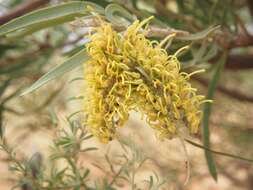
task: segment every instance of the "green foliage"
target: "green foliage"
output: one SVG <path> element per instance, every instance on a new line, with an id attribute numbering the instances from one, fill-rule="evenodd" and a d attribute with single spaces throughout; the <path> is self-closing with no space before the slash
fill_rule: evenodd
<path id="1" fill-rule="evenodd" d="M 219 64 L 218 64 L 216 69 L 209 87 L 207 98 L 209 99 L 213 99 L 215 90 L 225 64 L 226 56 L 228 55 L 224 54 L 221 58 Z M 211 104 L 205 104 L 204 110 L 203 123 L 203 140 L 204 146 L 209 147 L 210 147 L 210 139 L 209 124 L 209 120 L 211 109 Z M 216 168 L 214 160 L 211 153 L 207 150 L 206 149 L 205 154 L 209 170 L 211 174 L 216 181 L 218 180 Z"/>
<path id="2" fill-rule="evenodd" d="M 33 91 L 37 89 L 45 84 L 50 81 L 64 74 L 65 73 L 70 71 L 78 66 L 82 65 L 81 64 L 89 59 L 85 49 L 81 50 L 81 51 L 74 55 L 64 63 L 57 66 L 44 75 L 38 80 L 30 87 L 21 94 L 22 95 L 24 95 Z"/>
<path id="3" fill-rule="evenodd" d="M 150 33 L 150 39 L 161 41 L 170 34 L 177 33 L 170 44 L 168 52 L 173 53 L 183 46 L 190 45 L 189 50 L 180 55 L 183 70 L 187 72 L 199 68 L 204 68 L 209 71 L 214 70 L 208 89 L 207 98 L 214 99 L 214 94 L 219 87 L 220 77 L 230 54 L 234 53 L 231 49 L 238 48 L 240 53 L 247 52 L 246 47 L 251 45 L 243 42 L 253 37 L 247 33 L 246 21 L 240 18 L 240 13 L 248 7 L 248 3 L 230 0 L 210 0 L 206 1 L 200 0 L 192 0 L 188 1 L 178 0 L 169 1 L 151 0 L 147 1 L 141 0 L 116 1 L 98 0 L 88 1 L 63 1 L 59 4 L 45 7 L 16 18 L 0 26 L 0 122 L 1 148 L 6 154 L 10 162 L 10 170 L 17 174 L 17 184 L 12 188 L 35 189 L 102 189 L 113 190 L 117 187 L 116 182 L 121 179 L 129 184 L 133 190 L 138 188 L 135 181 L 136 173 L 148 159 L 142 154 L 140 149 L 136 147 L 134 143 L 128 140 L 119 140 L 120 144 L 124 153 L 118 157 L 125 161 L 116 166 L 110 155 L 106 153 L 104 161 L 108 163 L 112 176 L 100 181 L 94 181 L 90 178 L 91 170 L 87 167 L 81 167 L 77 161 L 80 154 L 92 151 L 98 151 L 96 147 L 86 146 L 91 136 L 81 124 L 79 120 L 72 120 L 81 111 L 76 111 L 67 117 L 67 128 L 55 128 L 60 135 L 54 138 L 49 164 L 44 163 L 44 159 L 40 153 L 36 153 L 30 158 L 19 158 L 16 154 L 13 147 L 9 145 L 3 129 L 9 125 L 5 121 L 5 113 L 16 115 L 21 117 L 33 113 L 40 117 L 41 110 L 47 109 L 60 92 L 60 88 L 53 92 L 48 88 L 49 95 L 44 102 L 30 112 L 22 112 L 11 103 L 21 94 L 24 95 L 34 91 L 51 81 L 76 68 L 89 59 L 84 46 L 86 42 L 79 42 L 85 37 L 81 29 L 89 27 L 86 22 L 82 27 L 82 22 L 95 19 L 98 14 L 112 24 L 114 28 L 120 32 L 124 31 L 126 27 L 137 18 L 142 20 L 152 15 L 156 16 L 149 25 L 157 30 Z M 204 113 L 202 134 L 203 146 L 185 138 L 188 143 L 204 150 L 208 168 L 210 173 L 216 181 L 218 177 L 217 170 L 213 154 L 225 156 L 245 161 L 252 162 L 252 160 L 244 157 L 214 150 L 210 148 L 210 118 L 212 104 L 206 103 L 203 109 Z M 155 173 L 144 180 L 148 185 L 149 190 L 159 189 L 169 181 L 166 176 L 163 180 Z M 62 63 L 52 66 L 48 66 L 54 56 L 72 56 Z M 50 115 L 52 126 L 59 126 L 57 113 L 50 109 Z M 23 1 L 19 0 L 13 0 L 5 5 L 11 9 Z M 66 167 L 60 167 L 56 164 L 62 160 L 66 163 Z M 68 99 L 73 100 L 84 98 L 80 96 Z M 68 38 L 74 33 L 75 37 L 73 41 Z M 82 77 L 77 77 L 71 81 L 82 80 Z M 28 89 L 27 83 L 33 83 Z"/>
<path id="4" fill-rule="evenodd" d="M 132 189 L 136 189 L 137 185 L 135 182 L 136 173 L 142 166 L 147 159 L 131 140 L 123 140 L 119 142 L 124 154 L 118 156 L 119 159 L 124 160 L 119 166 L 111 161 L 110 155 L 106 154 L 105 157 L 105 161 L 109 164 L 113 177 L 103 179 L 103 181 L 97 181 L 93 182 L 89 180 L 90 173 L 90 169 L 85 167 L 81 167 L 77 162 L 81 153 L 83 154 L 92 151 L 98 151 L 97 147 L 84 147 L 92 137 L 80 123 L 76 120 L 68 120 L 67 128 L 58 128 L 56 133 L 60 134 L 54 139 L 49 162 L 51 164 L 44 163 L 44 159 L 40 153 L 35 153 L 29 158 L 18 159 L 15 150 L 9 146 L 5 137 L 2 137 L 0 143 L 0 150 L 6 153 L 10 162 L 10 170 L 19 175 L 17 183 L 12 189 L 20 188 L 44 189 L 48 190 L 57 189 L 81 189 L 83 188 L 88 190 L 103 189 L 114 190 L 116 181 L 119 180 L 123 180 L 132 185 Z M 155 180 L 152 175 L 148 180 L 143 180 L 148 183 L 150 190 L 159 188 L 165 184 L 167 180 L 160 179 L 154 172 Z M 64 160 L 64 166 L 57 164 L 63 160 Z M 97 162 L 97 167 L 100 167 Z"/>
<path id="5" fill-rule="evenodd" d="M 93 11 L 99 12 L 97 13 L 103 14 L 103 8 L 95 4 L 87 2 L 70 2 L 72 3 L 68 3 L 55 6 L 48 8 L 46 8 L 29 13 L 23 16 L 17 18 L 5 24 L 0 27 L 0 35 L 4 35 L 10 32 L 25 28 L 34 32 L 38 30 L 52 26 L 54 26 L 57 24 L 61 24 L 73 20 L 77 17 L 80 17 L 88 14 L 89 12 L 87 9 L 89 6 L 95 10 Z"/>

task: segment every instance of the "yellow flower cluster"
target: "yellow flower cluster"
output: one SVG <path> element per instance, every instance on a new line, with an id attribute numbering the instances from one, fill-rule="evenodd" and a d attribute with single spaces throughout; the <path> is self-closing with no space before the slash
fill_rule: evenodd
<path id="1" fill-rule="evenodd" d="M 180 72 L 180 64 L 175 55 L 168 55 L 166 50 L 162 49 L 161 45 L 155 41 L 151 41 L 145 38 L 145 32 L 142 28 L 147 20 L 141 22 L 136 21 L 122 34 L 115 32 L 109 23 L 104 22 L 101 26 L 96 29 L 96 33 L 90 36 L 91 40 L 87 45 L 87 50 L 91 59 L 85 63 L 84 70 L 84 75 L 86 82 L 84 105 L 85 115 L 86 115 L 85 122 L 92 134 L 105 143 L 115 138 L 117 127 L 121 127 L 128 119 L 130 111 L 134 110 L 142 113 L 145 117 L 149 125 L 157 131 L 160 138 L 172 138 L 178 134 L 178 129 L 182 127 L 188 128 L 190 133 L 197 133 L 202 114 L 199 107 L 204 100 L 204 96 L 196 95 L 196 89 L 191 87 L 191 85 L 188 81 L 191 74 Z"/>

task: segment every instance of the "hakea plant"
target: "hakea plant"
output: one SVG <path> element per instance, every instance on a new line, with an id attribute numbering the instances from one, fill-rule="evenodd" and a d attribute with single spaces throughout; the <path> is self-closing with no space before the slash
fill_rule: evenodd
<path id="1" fill-rule="evenodd" d="M 234 9 L 228 10 L 227 7 L 238 6 L 228 1 L 204 3 L 194 3 L 189 6 L 180 1 L 175 1 L 172 6 L 179 8 L 176 12 L 172 11 L 176 21 L 171 22 L 171 14 L 167 14 L 168 4 L 156 1 L 155 9 L 151 12 L 142 10 L 140 1 L 136 1 L 118 2 L 123 6 L 105 1 L 96 1 L 97 4 L 87 1 L 72 1 L 36 10 L 11 20 L 0 26 L 1 47 L 3 45 L 3 63 L 13 62 L 14 67 L 4 64 L 2 74 L 4 83 L 0 85 L 0 94 L 4 96 L 0 106 L 0 118 L 6 112 L 22 115 L 19 111 L 10 107 L 5 103 L 16 97 L 20 90 L 14 88 L 14 93 L 4 94 L 10 85 L 15 84 L 14 80 L 32 73 L 28 67 L 34 65 L 39 72 L 48 59 L 61 48 L 71 45 L 75 45 L 83 36 L 72 41 L 66 41 L 65 34 L 69 35 L 63 26 L 61 38 L 52 29 L 35 37 L 34 44 L 30 47 L 19 52 L 23 44 L 22 38 L 43 29 L 68 22 L 73 21 L 72 26 L 83 27 L 88 30 L 93 26 L 95 31 L 88 36 L 89 40 L 86 46 L 61 64 L 57 65 L 46 73 L 28 88 L 23 91 L 21 96 L 32 92 L 49 82 L 83 64 L 85 81 L 84 96 L 73 97 L 69 99 L 79 99 L 84 97 L 84 123 L 82 124 L 72 118 L 78 111 L 71 114 L 68 118 L 69 127 L 66 131 L 61 129 L 59 135 L 54 142 L 54 150 L 51 156 L 55 163 L 59 159 L 65 159 L 67 166 L 62 170 L 57 167 L 47 168 L 45 174 L 40 154 L 35 154 L 30 160 L 23 162 L 19 161 L 3 135 L 0 127 L 0 149 L 6 152 L 9 156 L 8 160 L 13 161 L 12 170 L 19 172 L 20 183 L 12 189 L 20 186 L 24 189 L 114 189 L 116 179 L 125 179 L 132 185 L 132 189 L 138 189 L 134 180 L 136 171 L 144 162 L 135 146 L 125 143 L 134 153 L 128 157 L 126 153 L 121 156 L 127 161 L 119 164 L 120 168 L 117 172 L 106 154 L 106 160 L 109 164 L 114 177 L 111 181 L 111 176 L 105 180 L 102 188 L 96 185 L 89 188 L 90 180 L 87 185 L 89 169 L 83 169 L 78 161 L 80 153 L 97 149 L 92 147 L 82 148 L 83 142 L 93 136 L 86 133 L 86 128 L 103 143 L 107 143 L 111 140 L 117 138 L 117 128 L 122 127 L 128 119 L 131 111 L 139 112 L 146 120 L 148 125 L 156 130 L 159 139 L 168 139 L 179 137 L 185 153 L 187 174 L 185 184 L 188 182 L 190 171 L 189 159 L 184 141 L 205 150 L 205 154 L 210 174 L 217 180 L 217 172 L 212 153 L 251 162 L 253 160 L 232 154 L 212 150 L 210 146 L 208 122 L 210 115 L 210 105 L 206 104 L 204 108 L 203 141 L 204 146 L 190 140 L 187 134 L 197 134 L 202 117 L 201 105 L 205 102 L 211 102 L 197 93 L 197 89 L 192 87 L 189 81 L 192 74 L 204 71 L 198 70 L 191 73 L 182 72 L 177 55 L 189 46 L 181 48 L 175 52 L 168 51 L 169 44 L 175 35 L 180 42 L 176 46 L 185 40 L 194 42 L 189 57 L 185 56 L 186 60 L 192 65 L 216 60 L 214 73 L 208 89 L 208 99 L 213 98 L 216 87 L 231 49 L 250 45 L 247 40 L 251 39 L 241 19 L 235 14 Z M 158 19 L 154 18 L 153 26 L 147 26 L 151 18 L 142 21 L 134 20 L 138 17 L 142 19 L 151 14 L 159 15 Z M 37 112 L 47 105 L 56 96 L 54 92 L 47 101 L 31 112 Z M 152 176 L 150 176 L 149 189 L 157 189 Z M 161 42 L 151 41 L 145 37 L 165 38 Z M 52 110 L 52 124 L 57 125 L 57 116 Z M 69 55 L 80 48 L 76 47 L 65 55 Z M 223 40 L 224 35 L 228 35 L 231 39 Z M 45 34 L 45 40 L 42 44 L 41 37 Z M 212 24 L 221 24 L 220 29 Z M 212 32 L 217 32 L 215 36 L 209 36 Z M 164 184 L 157 178 L 158 185 Z M 187 30 L 185 31 L 174 29 L 175 27 Z M 33 60 L 40 57 L 35 65 Z M 240 5 L 243 11 L 246 6 Z M 13 47 L 8 45 L 17 42 Z M 210 10 L 206 18 L 206 10 Z M 133 2 L 128 7 L 127 2 Z M 99 5 L 109 4 L 104 7 Z M 198 9 L 198 14 L 193 13 Z M 57 35 L 57 41 L 53 38 Z"/>
<path id="2" fill-rule="evenodd" d="M 170 139 L 179 136 L 181 129 L 188 129 L 189 134 L 197 133 L 200 123 L 202 115 L 201 104 L 207 101 L 204 96 L 196 94 L 197 89 L 193 88 L 189 82 L 190 76 L 203 70 L 199 70 L 189 74 L 180 71 L 180 63 L 177 58 L 177 54 L 184 48 L 179 49 L 175 54 L 169 55 L 163 47 L 170 36 L 160 43 L 156 41 L 151 41 L 145 37 L 147 31 L 144 27 L 151 18 L 141 22 L 137 20 L 126 29 L 123 33 L 119 33 L 114 30 L 111 24 L 100 19 L 101 25 L 95 29 L 95 33 L 89 36 L 91 41 L 87 44 L 87 51 L 90 57 L 89 61 L 84 63 L 84 77 L 86 81 L 84 101 L 85 122 L 84 123 L 90 130 L 93 135 L 97 137 L 101 142 L 106 143 L 117 136 L 116 129 L 123 126 L 128 119 L 130 111 L 136 111 L 141 113 L 145 117 L 148 124 L 157 131 L 158 137 L 162 139 L 166 138 Z"/>

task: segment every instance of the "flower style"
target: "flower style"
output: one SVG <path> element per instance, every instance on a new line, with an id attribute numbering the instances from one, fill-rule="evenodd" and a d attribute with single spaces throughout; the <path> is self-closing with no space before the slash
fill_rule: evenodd
<path id="1" fill-rule="evenodd" d="M 190 134 L 197 133 L 201 121 L 202 113 L 199 106 L 205 101 L 203 96 L 196 94 L 197 89 L 193 88 L 189 82 L 190 76 L 196 72 L 189 74 L 180 71 L 180 63 L 175 55 L 168 55 L 165 49 L 162 48 L 162 45 L 155 41 L 151 41 L 145 38 L 146 30 L 142 28 L 148 21 L 148 19 L 141 22 L 137 21 L 130 25 L 124 33 L 120 34 L 113 30 L 111 24 L 103 21 L 101 26 L 96 29 L 96 33 L 90 36 L 91 40 L 87 45 L 87 51 L 90 57 L 89 61 L 85 63 L 84 70 L 84 75 L 86 83 L 84 104 L 85 116 L 86 114 L 85 122 L 92 134 L 100 139 L 100 141 L 106 143 L 116 137 L 116 128 L 123 126 L 128 119 L 130 111 L 138 111 L 146 118 L 147 124 L 156 130 L 160 139 L 177 137 L 180 128 L 188 128 Z"/>

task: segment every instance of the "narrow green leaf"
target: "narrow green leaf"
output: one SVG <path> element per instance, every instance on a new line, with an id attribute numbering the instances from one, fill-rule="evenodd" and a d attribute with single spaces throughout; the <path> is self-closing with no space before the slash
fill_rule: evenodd
<path id="1" fill-rule="evenodd" d="M 83 113 L 84 112 L 83 108 L 82 110 L 79 110 L 71 114 L 66 118 L 69 120 L 73 119 L 71 118 L 73 117 L 80 113 Z"/>
<path id="2" fill-rule="evenodd" d="M 125 9 L 119 5 L 112 3 L 114 4 L 109 4 L 105 9 L 105 15 L 108 20 L 112 23 L 119 26 L 126 26 L 128 25 L 135 20 L 134 16 Z"/>
<path id="3" fill-rule="evenodd" d="M 84 178 L 85 180 L 86 176 L 87 178 L 90 173 L 90 170 L 88 169 L 87 168 L 82 176 L 83 180 Z"/>
<path id="4" fill-rule="evenodd" d="M 181 40 L 193 41 L 194 40 L 200 40 L 207 37 L 209 35 L 216 30 L 220 28 L 220 26 L 218 26 L 212 27 L 214 26 L 210 27 L 202 31 L 192 34 L 185 36 L 181 36 L 175 37 L 176 39 Z"/>
<path id="5" fill-rule="evenodd" d="M 82 77 L 76 77 L 74 78 L 69 81 L 69 83 L 73 83 L 73 82 L 82 80 L 83 82 L 84 78 Z"/>
<path id="6" fill-rule="evenodd" d="M 80 96 L 82 95 L 78 96 L 74 96 L 67 99 L 67 102 L 75 100 L 83 100 L 84 98 L 84 96 Z"/>
<path id="7" fill-rule="evenodd" d="M 202 59 L 202 62 L 206 62 L 210 60 L 212 58 L 217 55 L 219 48 L 217 45 L 218 44 L 213 43 L 212 45 L 211 43 L 211 46 L 206 54 Z"/>
<path id="8" fill-rule="evenodd" d="M 209 86 L 208 90 L 207 99 L 213 99 L 216 87 L 218 83 L 219 79 L 224 67 L 226 61 L 227 55 L 227 53 L 224 53 L 219 62 L 216 69 Z M 203 145 L 209 149 L 210 145 L 209 123 L 209 119 L 211 111 L 211 108 L 212 104 L 208 103 L 207 102 L 204 106 L 203 125 L 203 131 L 202 129 L 203 137 Z M 217 174 L 216 165 L 211 152 L 210 151 L 206 149 L 205 150 L 205 155 L 207 162 L 209 171 L 213 178 L 217 181 Z"/>
<path id="9" fill-rule="evenodd" d="M 27 35 L 29 35 L 43 29 L 56 26 L 64 23 L 72 21 L 78 17 L 78 13 L 76 14 L 74 14 L 68 15 L 53 19 L 44 21 L 36 24 L 33 24 L 19 30 L 6 34 L 6 37 L 9 39 L 14 39 L 21 38 Z M 91 16 L 84 16 L 83 19 L 85 19 Z M 82 16 L 84 15 L 79 14 Z"/>
<path id="10" fill-rule="evenodd" d="M 80 51 L 83 47 L 83 45 L 79 45 L 70 50 L 64 53 L 63 55 L 69 57 Z"/>
<path id="11" fill-rule="evenodd" d="M 152 188 L 154 183 L 153 176 L 148 176 L 150 177 L 149 184 L 149 189 L 151 189 Z"/>
<path id="12" fill-rule="evenodd" d="M 193 58 L 192 60 L 185 62 L 184 61 L 182 65 L 183 67 L 184 68 L 190 67 L 196 64 L 202 63 L 202 61 L 203 57 L 207 50 L 208 45 L 204 40 L 201 45 L 198 49 L 197 52 L 195 49 L 191 49 L 192 54 Z"/>
<path id="13" fill-rule="evenodd" d="M 201 45 L 201 46 L 197 52 L 193 54 L 193 58 L 194 57 L 192 61 L 192 64 L 196 64 L 200 62 L 207 50 L 208 46 L 208 44 L 204 41 Z"/>
<path id="14" fill-rule="evenodd" d="M 59 121 L 57 115 L 52 107 L 51 109 L 50 107 L 49 111 L 51 122 L 54 127 L 56 127 L 58 125 Z"/>
<path id="15" fill-rule="evenodd" d="M 19 30 L 15 31 L 13 33 L 9 33 L 5 36 L 9 39 L 12 39 L 21 38 L 27 35 L 29 35 L 43 29 L 59 25 L 73 20 L 79 16 L 76 14 L 71 14 L 73 15 L 69 15 L 63 16 L 59 18 L 54 19 L 40 22 L 40 23 L 30 25 L 26 27 Z"/>
<path id="16" fill-rule="evenodd" d="M 0 27 L 0 36 L 29 26 L 37 25 L 37 28 L 40 24 L 45 27 L 50 26 L 55 23 L 58 24 L 69 21 L 74 20 L 76 16 L 77 17 L 83 16 L 89 13 L 89 9 L 87 9 L 88 6 L 93 8 L 94 10 L 95 11 L 101 14 L 104 14 L 104 9 L 98 5 L 95 4 L 90 2 L 69 2 L 71 3 L 66 3 L 54 6 L 47 8 L 40 9 L 32 12 L 25 15 L 12 20 L 9 22 L 5 24 Z"/>
<path id="17" fill-rule="evenodd" d="M 83 63 L 89 59 L 85 49 L 83 49 L 78 53 L 73 56 L 65 62 L 62 64 L 58 65 L 51 70 L 40 78 L 34 84 L 24 91 L 21 95 L 22 96 L 28 93 L 30 93 L 39 88 L 50 81 L 62 75 L 67 72 L 71 71 L 72 70 Z"/>

